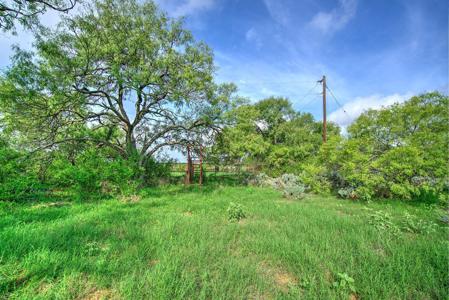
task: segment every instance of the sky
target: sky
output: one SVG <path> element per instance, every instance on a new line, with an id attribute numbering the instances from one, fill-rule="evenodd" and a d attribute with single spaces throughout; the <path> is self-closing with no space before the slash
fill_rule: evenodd
<path id="1" fill-rule="evenodd" d="M 271 96 L 288 97 L 297 111 L 312 113 L 318 119 L 322 119 L 321 86 L 316 81 L 326 74 L 329 89 L 333 92 L 328 97 L 328 119 L 345 127 L 366 109 L 377 108 L 406 100 L 411 96 L 428 91 L 437 90 L 448 94 L 448 0 L 240 0 L 157 0 L 158 5 L 172 17 L 185 17 L 185 27 L 191 30 L 195 38 L 208 44 L 213 49 L 217 66 L 216 77 L 217 82 L 233 82 L 238 86 L 240 95 L 255 101 Z M 0 69 L 4 69 L 10 64 L 11 46 L 17 44 L 24 48 L 30 48 L 33 40 L 31 33 L 19 29 L 17 37 L 7 33 L 0 33 Z M 41 19 L 46 26 L 54 26 L 60 16 L 56 13 L 47 13 Z"/>

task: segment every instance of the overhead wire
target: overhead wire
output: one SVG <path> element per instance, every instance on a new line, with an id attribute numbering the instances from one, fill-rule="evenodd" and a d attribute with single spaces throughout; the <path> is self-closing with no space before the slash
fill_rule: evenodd
<path id="1" fill-rule="evenodd" d="M 327 85 L 326 88 L 329 92 L 336 103 L 343 111 L 349 118 L 349 115 L 345 109 L 344 109 L 343 105 L 341 105 L 337 98 L 332 91 Z"/>
<path id="2" fill-rule="evenodd" d="M 318 82 L 315 82 L 315 85 L 303 95 L 300 97 L 299 98 L 300 100 L 307 99 L 307 97 L 311 95 L 311 94 L 318 85 Z M 306 104 L 310 103 L 310 101 L 306 101 L 306 102 L 303 103 Z"/>

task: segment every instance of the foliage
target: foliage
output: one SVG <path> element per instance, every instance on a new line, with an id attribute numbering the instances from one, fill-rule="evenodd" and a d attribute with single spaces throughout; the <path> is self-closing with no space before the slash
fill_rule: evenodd
<path id="1" fill-rule="evenodd" d="M 75 6 L 78 0 L 2 0 L 0 3 L 0 29 L 4 31 L 8 31 L 12 30 L 15 33 L 16 22 L 27 28 L 38 23 L 38 15 L 44 13 L 49 9 L 50 9 L 62 12 L 67 12 Z"/>
<path id="2" fill-rule="evenodd" d="M 393 222 L 392 217 L 389 213 L 380 211 L 376 211 L 369 216 L 370 217 L 369 224 L 373 225 L 378 231 L 393 233 L 391 234 L 396 235 L 400 232 L 400 228 Z"/>
<path id="3" fill-rule="evenodd" d="M 288 198 L 299 199 L 303 198 L 304 196 L 305 189 L 304 185 L 288 185 L 284 187 L 283 192 L 284 197 Z"/>
<path id="4" fill-rule="evenodd" d="M 449 124 L 447 111 L 448 97 L 437 93 L 428 93 L 416 97 L 412 97 L 409 101 L 379 110 L 370 110 L 360 116 L 348 129 L 349 134 L 348 138 L 331 137 L 327 143 L 321 147 L 317 156 L 306 170 L 309 182 L 317 181 L 322 184 L 328 183 L 343 198 L 369 200 L 373 198 L 395 198 L 399 199 L 438 202 L 442 195 L 447 193 L 446 179 L 448 175 L 447 163 L 448 159 L 447 151 Z M 311 183 L 311 188 L 315 191 L 320 191 L 320 185 Z"/>
<path id="5" fill-rule="evenodd" d="M 216 144 L 212 151 L 216 157 L 221 157 L 223 163 L 243 163 L 253 165 L 258 169 L 272 176 L 279 176 L 284 173 L 294 173 L 299 174 L 307 164 L 307 160 L 316 154 L 322 142 L 321 133 L 321 123 L 315 121 L 311 114 L 295 112 L 290 101 L 284 98 L 271 97 L 252 104 L 245 103 L 231 110 L 227 115 L 227 124 L 217 139 Z M 328 129 L 330 136 L 339 135 L 338 127 L 330 123 Z"/>
<path id="6" fill-rule="evenodd" d="M 242 219 L 246 218 L 246 214 L 244 208 L 241 204 L 231 202 L 227 210 L 228 218 L 229 221 L 235 221 L 237 222 L 241 220 Z"/>
<path id="7" fill-rule="evenodd" d="M 328 173 L 326 167 L 322 164 L 317 163 L 312 161 L 310 164 L 304 166 L 303 170 L 299 176 L 301 181 L 313 192 L 320 194 L 328 194 L 331 192 L 332 184 L 328 177 Z"/>
<path id="8" fill-rule="evenodd" d="M 82 152 L 71 162 L 63 157 L 58 157 L 54 159 L 48 171 L 50 176 L 49 181 L 55 188 L 62 188 L 70 190 L 78 197 L 82 199 L 91 198 L 96 196 L 107 195 L 132 193 L 135 191 L 137 182 L 134 171 L 135 167 L 130 162 L 119 157 L 108 157 L 103 151 L 103 153 L 95 149 L 88 149 Z"/>
<path id="9" fill-rule="evenodd" d="M 306 186 L 301 182 L 299 177 L 293 174 L 284 174 L 277 178 L 272 178 L 264 173 L 260 173 L 254 178 L 253 183 L 254 185 L 264 187 L 271 187 L 278 190 L 282 192 L 284 197 L 289 198 L 299 199 L 303 198 L 306 190 Z"/>
<path id="10" fill-rule="evenodd" d="M 45 191 L 45 187 L 38 179 L 35 173 L 29 166 L 30 160 L 26 160 L 26 157 L 21 153 L 11 148 L 0 136 L 0 200 L 12 201 L 27 200 L 40 196 Z"/>
<path id="11" fill-rule="evenodd" d="M 419 233 L 428 234 L 432 233 L 436 231 L 438 226 L 436 223 L 417 218 L 408 213 L 405 213 L 403 223 L 403 230 L 408 232 L 415 233 Z"/>
<path id="12" fill-rule="evenodd" d="M 351 277 L 346 273 L 337 273 L 337 279 L 333 284 L 334 287 L 339 290 L 342 291 L 348 290 L 354 293 L 356 292 L 355 283 L 354 279 Z"/>
<path id="13" fill-rule="evenodd" d="M 144 166 L 145 182 L 143 182 L 147 185 L 154 186 L 158 184 L 162 180 L 167 179 L 171 176 L 172 164 L 173 162 L 170 160 L 160 160 L 156 161 L 155 159 L 149 159 Z"/>
<path id="14" fill-rule="evenodd" d="M 421 234 L 429 234 L 433 233 L 438 230 L 438 225 L 434 222 L 427 220 L 422 219 L 415 216 L 407 212 L 405 212 L 403 216 L 395 218 L 397 222 L 393 222 L 393 217 L 389 213 L 380 211 L 376 211 L 372 213 L 371 212 L 370 217 L 369 224 L 373 225 L 377 230 L 389 232 L 397 236 L 401 231 L 410 233 Z"/>
<path id="15" fill-rule="evenodd" d="M 219 124 L 223 113 L 230 104 L 235 88 L 232 84 L 215 85 L 212 77 L 214 68 L 211 48 L 202 43 L 196 42 L 190 32 L 183 28 L 182 21 L 169 18 L 152 1 L 142 2 L 135 0 L 98 0 L 85 7 L 80 14 L 63 19 L 56 30 L 45 29 L 37 35 L 36 53 L 17 50 L 13 63 L 0 82 L 0 107 L 7 130 L 17 132 L 32 148 L 51 149 L 70 143 L 89 143 L 112 149 L 126 159 L 138 161 L 138 171 L 163 148 L 187 144 L 197 132 L 206 129 L 213 132 Z"/>

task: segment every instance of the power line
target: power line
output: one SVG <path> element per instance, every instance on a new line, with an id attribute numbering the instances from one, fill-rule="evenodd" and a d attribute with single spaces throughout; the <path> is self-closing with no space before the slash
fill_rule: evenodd
<path id="1" fill-rule="evenodd" d="M 314 81 L 308 80 L 307 81 L 291 79 L 269 79 L 263 80 L 265 79 L 249 80 L 242 79 L 240 80 L 235 82 L 242 84 L 258 84 L 262 83 L 267 84 L 265 83 L 280 84 L 309 84 L 314 83 Z"/>
<path id="2" fill-rule="evenodd" d="M 349 116 L 345 109 L 344 108 L 340 103 L 332 91 L 327 85 L 326 88 L 330 93 L 336 103 L 343 111 L 343 112 Z"/>
<path id="3" fill-rule="evenodd" d="M 311 95 L 312 91 L 318 86 L 318 82 L 315 82 L 315 84 L 310 90 L 306 92 L 303 96 L 299 97 L 300 100 L 306 99 L 307 97 Z M 307 102 L 306 103 L 306 104 L 310 102 L 311 101 Z"/>

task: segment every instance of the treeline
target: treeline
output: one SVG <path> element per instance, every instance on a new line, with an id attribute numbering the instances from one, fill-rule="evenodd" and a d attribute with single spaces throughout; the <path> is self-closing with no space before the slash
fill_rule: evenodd
<path id="1" fill-rule="evenodd" d="M 163 149 L 204 149 L 207 163 L 215 165 L 253 165 L 254 169 L 274 177 L 289 173 L 298 175 L 304 185 L 315 193 L 336 193 L 342 197 L 354 199 L 394 198 L 428 201 L 444 201 L 447 195 L 448 97 L 437 93 L 430 93 L 414 97 L 405 103 L 364 113 L 348 129 L 348 135 L 342 135 L 338 126 L 330 123 L 328 127 L 328 143 L 322 143 L 322 123 L 314 119 L 312 114 L 296 112 L 288 99 L 272 97 L 253 104 L 237 96 L 234 84 L 217 84 L 214 79 L 213 51 L 204 43 L 196 41 L 180 20 L 170 18 L 151 1 L 143 2 L 135 0 L 99 0 L 88 3 L 78 14 L 65 17 L 55 30 L 36 26 L 34 51 L 15 50 L 11 65 L 0 77 L 0 200 L 24 200 L 55 192 L 69 194 L 83 199 L 110 194 L 134 193 L 139 188 L 157 184 L 161 178 L 170 176 L 170 164 L 160 162 Z M 10 18 L 9 29 L 15 27 Z"/>
<path id="2" fill-rule="evenodd" d="M 447 203 L 448 187 L 448 149 L 449 141 L 448 96 L 435 92 L 413 97 L 406 102 L 377 110 L 368 110 L 355 120 L 347 129 L 347 135 L 341 135 L 338 126 L 331 123 L 328 129 L 328 143 L 322 144 L 322 123 L 315 121 L 311 114 L 295 112 L 288 100 L 281 98 L 269 98 L 253 104 L 247 104 L 240 106 L 228 113 L 229 124 L 218 138 L 211 155 L 212 160 L 226 162 L 252 164 L 270 176 L 278 176 L 284 173 L 296 174 L 309 189 L 318 193 L 335 193 L 344 198 L 369 200 L 375 198 L 389 198 Z"/>

